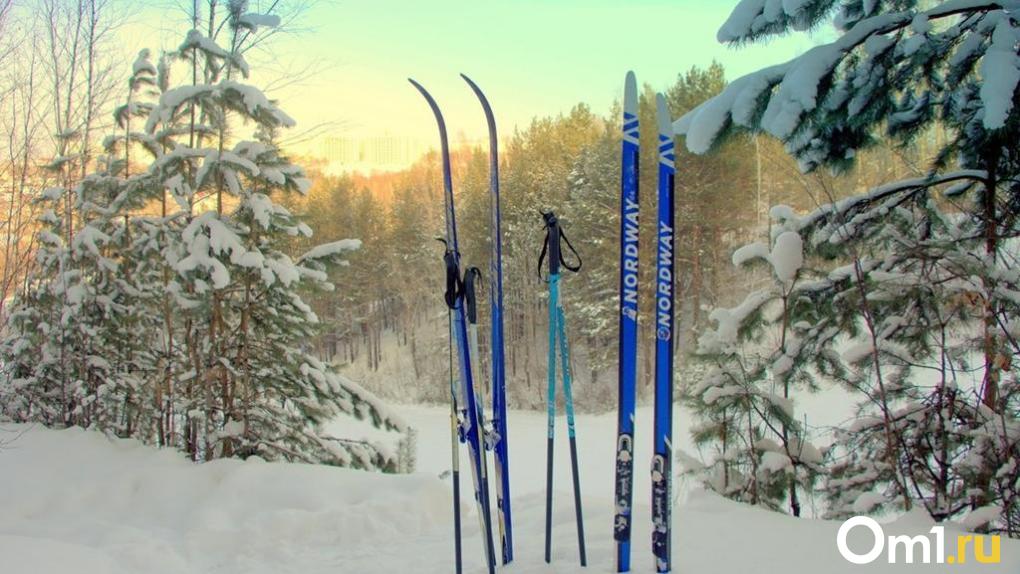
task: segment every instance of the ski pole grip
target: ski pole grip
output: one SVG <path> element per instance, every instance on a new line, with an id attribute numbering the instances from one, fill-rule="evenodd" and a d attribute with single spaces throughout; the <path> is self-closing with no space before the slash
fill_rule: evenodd
<path id="1" fill-rule="evenodd" d="M 548 270 L 550 276 L 559 275 L 561 262 L 560 239 L 561 233 L 558 220 L 554 212 L 542 213 L 546 227 L 546 240 L 548 248 L 548 261 L 549 265 Z"/>

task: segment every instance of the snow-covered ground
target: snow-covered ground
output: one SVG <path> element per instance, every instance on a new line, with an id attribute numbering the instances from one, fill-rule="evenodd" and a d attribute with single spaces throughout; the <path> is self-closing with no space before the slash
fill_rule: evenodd
<path id="1" fill-rule="evenodd" d="M 418 473 L 406 477 L 306 465 L 224 461 L 195 466 L 174 452 L 160 452 L 131 441 L 111 441 L 97 434 L 76 429 L 57 431 L 19 426 L 6 426 L 0 440 L 12 440 L 0 454 L 0 573 L 47 574 L 70 571 L 80 574 L 165 574 L 373 573 L 377 572 L 452 573 L 452 518 L 449 482 L 438 477 L 449 467 L 449 414 L 443 407 L 404 407 L 397 410 L 419 431 Z M 855 567 L 841 559 L 834 544 L 838 523 L 791 518 L 739 505 L 680 485 L 681 499 L 675 509 L 674 561 L 678 573 L 889 573 L 920 571 L 1020 573 L 1020 542 L 1003 540 L 1001 564 L 937 566 L 875 564 Z M 613 572 L 613 548 L 611 534 L 615 416 L 579 416 L 578 427 L 589 569 L 578 568 L 566 440 L 558 441 L 552 566 L 543 562 L 545 442 L 545 417 L 543 413 L 512 412 L 510 442 L 517 562 L 506 572 Z M 639 410 L 635 491 L 634 572 L 650 572 L 649 481 L 644 470 L 650 455 L 650 411 Z M 466 477 L 463 502 L 465 572 L 484 572 L 481 544 Z M 915 515 L 887 526 L 887 534 L 925 533 L 931 525 Z M 685 417 L 678 417 L 677 439 L 688 449 Z M 347 424 L 337 426 L 348 434 L 359 430 Z M 557 429 L 565 439 L 563 419 Z"/>

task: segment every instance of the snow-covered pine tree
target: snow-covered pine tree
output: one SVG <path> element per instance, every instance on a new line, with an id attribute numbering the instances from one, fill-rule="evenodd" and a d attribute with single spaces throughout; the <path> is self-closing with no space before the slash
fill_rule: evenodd
<path id="1" fill-rule="evenodd" d="M 10 314 L 2 345 L 4 378 L 0 391 L 0 403 L 4 417 L 16 422 L 37 421 L 54 426 L 71 424 L 69 409 L 76 390 L 72 383 L 76 379 L 68 367 L 64 352 L 69 345 L 69 329 L 63 313 L 68 274 L 62 272 L 70 259 L 64 233 L 64 189 L 55 187 L 47 189 L 35 200 L 41 207 L 34 268 L 26 279 L 24 292 L 9 306 Z"/>
<path id="2" fill-rule="evenodd" d="M 1017 215 L 1020 210 L 1020 109 L 1016 106 L 1020 76 L 1018 5 L 1015 1 L 822 0 L 816 1 L 743 0 L 717 34 L 721 42 L 742 43 L 815 26 L 831 18 L 840 37 L 787 62 L 744 76 L 676 123 L 692 151 L 705 153 L 728 135 L 740 131 L 763 132 L 780 139 L 806 172 L 824 166 L 840 170 L 852 165 L 857 151 L 885 138 L 907 145 L 920 138 L 944 137 L 927 175 L 884 185 L 859 196 L 828 204 L 804 217 L 782 212 L 784 230 L 801 235 L 808 255 L 830 263 L 800 290 L 818 307 L 817 317 L 802 327 L 816 347 L 810 354 L 815 374 L 841 380 L 860 397 L 860 418 L 837 435 L 829 490 L 835 515 L 920 504 L 937 520 L 964 517 L 964 524 L 1019 535 L 1017 488 L 1020 466 L 1020 392 L 1017 384 L 1018 336 Z"/>
<path id="3" fill-rule="evenodd" d="M 301 168 L 287 161 L 276 143 L 279 131 L 295 123 L 257 88 L 240 82 L 249 74 L 241 47 L 256 29 L 276 24 L 274 17 L 246 13 L 247 2 L 231 1 L 223 29 L 230 33 L 229 51 L 193 28 L 172 58 L 183 62 L 185 84 L 171 87 L 169 59 L 154 67 L 144 52 L 133 66 L 128 102 L 116 111 L 120 133 L 107 139 L 107 155 L 76 190 L 76 205 L 83 218 L 68 246 L 60 231 L 67 227 L 58 209 L 46 210 L 36 273 L 27 297 L 17 306 L 4 347 L 5 380 L 0 385 L 0 406 L 13 418 L 55 424 L 78 424 L 185 450 L 197 461 L 229 456 L 251 456 L 397 471 L 397 455 L 383 445 L 330 437 L 324 425 L 343 414 L 369 420 L 374 426 L 403 431 L 407 427 L 369 393 L 314 358 L 307 347 L 318 321 L 300 295 L 310 289 L 331 289 L 326 270 L 361 243 L 353 239 L 315 246 L 296 259 L 287 254 L 296 237 L 310 238 L 313 231 L 274 199 L 288 193 L 304 193 L 310 184 Z M 68 200 L 62 190 L 51 190 L 42 200 L 57 205 Z M 158 102 L 148 102 L 145 90 L 158 88 Z"/>
<path id="4" fill-rule="evenodd" d="M 806 364 L 810 346 L 805 344 L 802 333 L 817 315 L 814 302 L 802 296 L 798 280 L 803 263 L 803 247 L 799 234 L 781 230 L 775 236 L 771 250 L 764 243 L 753 243 L 736 251 L 733 256 L 734 265 L 767 262 L 773 279 L 769 286 L 750 293 L 738 307 L 715 309 L 709 317 L 717 326 L 702 333 L 698 343 L 698 354 L 713 365 L 700 383 L 688 391 L 689 400 L 702 420 L 694 429 L 696 443 L 714 446 L 714 456 L 707 464 L 694 466 L 709 488 L 732 498 L 777 509 L 787 506 L 793 515 L 800 516 L 804 493 L 812 490 L 822 462 L 821 452 L 809 440 L 794 411 L 794 391 L 814 388 L 813 378 L 796 366 Z M 751 340 L 761 343 L 760 348 L 747 345 Z M 763 333 L 767 325 L 771 332 Z"/>
<path id="5" fill-rule="evenodd" d="M 97 171 L 84 177 L 67 200 L 62 189 L 51 189 L 39 199 L 50 204 L 40 220 L 48 228 L 39 234 L 41 246 L 36 255 L 38 263 L 16 317 L 5 334 L 4 349 L 8 378 L 0 393 L 10 392 L 12 396 L 0 396 L 0 405 L 14 420 L 37 420 L 56 425 L 56 419 L 44 413 L 60 413 L 63 424 L 91 427 L 120 436 L 145 436 L 148 425 L 142 424 L 146 394 L 145 379 L 153 374 L 151 323 L 146 307 L 144 277 L 146 253 L 136 252 L 133 212 L 153 197 L 151 180 L 141 174 L 135 178 L 130 171 L 130 146 L 124 143 L 149 139 L 130 130 L 132 118 L 147 117 L 151 105 L 144 100 L 150 97 L 156 74 L 147 50 L 140 53 L 129 78 L 127 103 L 117 108 L 113 116 L 123 131 L 104 140 L 106 155 L 96 158 Z M 67 226 L 58 214 L 67 212 L 68 202 L 78 221 L 68 248 L 63 239 Z"/>
<path id="6" fill-rule="evenodd" d="M 163 92 L 145 127 L 167 149 L 148 169 L 174 197 L 184 215 L 180 243 L 165 254 L 176 275 L 167 284 L 178 308 L 188 369 L 177 383 L 184 388 L 181 399 L 187 448 L 197 458 L 258 454 L 266 458 L 321 462 L 366 468 L 388 468 L 394 464 L 393 456 L 374 446 L 332 439 L 323 433 L 322 425 L 343 413 L 369 419 L 378 426 L 402 430 L 404 425 L 362 388 L 332 372 L 305 348 L 318 319 L 300 297 L 301 289 L 331 288 L 324 269 L 361 243 L 350 239 L 316 247 L 294 260 L 284 250 L 292 236 L 311 236 L 312 230 L 271 198 L 274 194 L 307 192 L 309 184 L 301 168 L 286 161 L 275 142 L 278 130 L 293 126 L 293 120 L 255 87 L 240 82 L 249 72 L 239 46 L 256 21 L 264 26 L 274 22 L 245 13 L 246 2 L 229 3 L 230 51 L 193 28 L 176 53 L 190 69 L 191 82 Z M 244 126 L 251 130 L 249 139 L 235 136 Z"/>
<path id="7" fill-rule="evenodd" d="M 139 235 L 133 213 L 151 198 L 152 180 L 143 173 L 136 177 L 131 172 L 132 144 L 145 137 L 131 132 L 132 122 L 146 116 L 151 109 L 157 72 L 148 50 L 141 50 L 132 66 L 125 103 L 114 110 L 114 122 L 123 132 L 106 138 L 103 143 L 104 154 L 97 158 L 97 169 L 82 180 L 77 189 L 76 211 L 82 214 L 72 251 L 82 278 L 83 298 L 75 321 L 79 331 L 87 334 L 82 341 L 86 362 L 82 365 L 85 395 L 83 414 L 76 423 L 118 436 L 149 435 L 151 410 L 146 381 L 156 371 L 153 341 L 149 335 L 158 325 L 158 318 L 150 313 L 147 306 L 151 286 L 146 284 L 149 260 L 137 253 L 135 239 Z"/>

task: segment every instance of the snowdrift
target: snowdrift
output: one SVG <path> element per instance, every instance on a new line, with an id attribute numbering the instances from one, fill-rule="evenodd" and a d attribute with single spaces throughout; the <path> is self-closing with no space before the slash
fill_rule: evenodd
<path id="1" fill-rule="evenodd" d="M 0 572 L 23 574 L 131 574 L 428 573 L 452 573 L 452 521 L 449 483 L 433 472 L 449 455 L 448 444 L 441 441 L 448 422 L 442 408 L 407 408 L 408 421 L 421 429 L 419 474 L 395 476 L 309 465 L 229 460 L 195 466 L 180 455 L 78 429 L 57 430 L 7 425 L 0 435 L 8 443 L 0 455 Z M 1002 564 L 937 566 L 875 564 L 855 567 L 840 558 L 834 542 L 839 523 L 790 518 L 740 505 L 695 491 L 675 508 L 674 571 L 701 574 L 754 572 L 758 574 L 939 572 L 1020 573 L 1020 542 L 1003 540 Z M 596 466 L 586 466 L 584 503 L 590 568 L 578 568 L 570 482 L 557 478 L 553 565 L 542 562 L 544 499 L 539 478 L 544 474 L 544 450 L 536 446 L 533 458 L 526 450 L 528 439 L 544 431 L 544 418 L 531 413 L 514 413 L 520 442 L 511 444 L 511 469 L 519 478 L 514 502 L 517 563 L 505 571 L 516 573 L 613 572 L 611 474 L 600 470 L 611 468 L 612 442 L 581 453 Z M 650 541 L 646 489 L 635 494 L 634 572 L 653 572 L 650 550 L 641 541 Z M 481 543 L 469 494 L 463 497 L 465 572 L 484 572 Z M 592 446 L 615 432 L 609 416 L 579 417 L 579 436 Z M 931 525 L 925 518 L 909 516 L 885 527 L 887 534 L 925 533 Z"/>

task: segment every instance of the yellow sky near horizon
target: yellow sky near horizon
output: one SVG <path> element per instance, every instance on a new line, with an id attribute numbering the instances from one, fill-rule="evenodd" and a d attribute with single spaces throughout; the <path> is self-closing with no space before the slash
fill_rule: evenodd
<path id="1" fill-rule="evenodd" d="M 436 126 L 425 103 L 405 79 L 413 76 L 430 90 L 442 106 L 453 141 L 475 141 L 485 138 L 485 123 L 480 107 L 459 73 L 467 73 L 488 93 L 502 135 L 529 124 L 532 118 L 564 113 L 581 101 L 598 113 L 606 113 L 614 100 L 622 98 L 623 76 L 632 68 L 640 81 L 658 89 L 670 85 L 681 72 L 719 60 L 731 78 L 786 60 L 815 45 L 811 35 L 799 35 L 738 49 L 720 45 L 714 35 L 737 1 L 653 0 L 509 0 L 478 2 L 463 0 L 346 0 L 315 2 L 294 22 L 299 31 L 279 34 L 251 57 L 254 84 L 274 86 L 269 92 L 298 123 L 295 135 L 313 129 L 315 137 L 291 147 L 303 155 L 324 156 L 327 138 L 349 140 L 366 147 L 366 141 L 389 138 L 415 149 L 437 146 Z M 134 14 L 119 33 L 119 42 L 130 55 L 145 46 L 155 51 L 176 47 L 189 23 L 179 0 L 149 0 L 134 4 Z"/>

